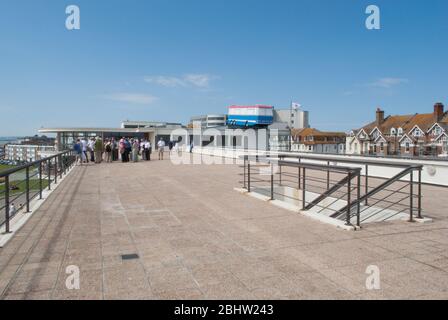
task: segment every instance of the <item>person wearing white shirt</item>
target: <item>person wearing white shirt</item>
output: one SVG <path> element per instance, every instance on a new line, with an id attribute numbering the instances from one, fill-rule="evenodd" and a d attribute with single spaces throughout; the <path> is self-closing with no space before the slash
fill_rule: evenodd
<path id="1" fill-rule="evenodd" d="M 89 161 L 87 152 L 88 150 L 88 143 L 86 139 L 87 138 L 82 138 L 81 142 L 82 148 L 82 162 L 84 162 L 88 163 Z"/>
<path id="2" fill-rule="evenodd" d="M 90 154 L 90 160 L 91 162 L 95 162 L 94 148 L 95 144 L 95 138 L 91 138 L 88 143 L 88 147 Z"/>
<path id="3" fill-rule="evenodd" d="M 159 160 L 163 160 L 163 157 L 165 145 L 164 139 L 163 141 L 161 137 L 157 144 L 158 148 L 158 154 Z"/>
<path id="4" fill-rule="evenodd" d="M 140 141 L 140 150 L 142 158 L 142 160 L 145 160 L 146 162 L 146 156 L 145 143 L 146 139 L 144 139 Z"/>

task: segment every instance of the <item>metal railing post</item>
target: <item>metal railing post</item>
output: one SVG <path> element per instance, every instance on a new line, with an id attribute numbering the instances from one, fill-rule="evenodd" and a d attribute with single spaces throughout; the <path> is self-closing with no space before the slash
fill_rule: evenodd
<path id="1" fill-rule="evenodd" d="M 298 182 L 299 188 L 300 190 L 301 182 L 301 168 L 299 165 L 298 174 L 299 172 L 298 178 Z M 298 161 L 300 165 L 301 162 L 301 159 L 299 157 Z"/>
<path id="2" fill-rule="evenodd" d="M 10 207 L 9 209 L 10 204 L 9 200 L 10 190 L 9 176 L 8 174 L 5 178 L 5 222 L 5 233 L 10 233 L 10 216 L 9 218 L 10 211 Z"/>
<path id="3" fill-rule="evenodd" d="M 58 162 L 60 167 L 59 174 L 60 179 L 62 179 L 62 173 L 64 164 L 63 162 L 63 158 L 61 154 L 58 158 L 59 158 Z"/>
<path id="4" fill-rule="evenodd" d="M 251 192 L 250 175 L 251 175 L 250 169 L 251 171 L 250 166 L 250 159 L 248 162 L 248 189 L 247 187 L 248 192 Z"/>
<path id="5" fill-rule="evenodd" d="M 62 167 L 61 176 L 62 178 L 62 174 L 64 175 L 66 174 L 67 160 L 67 155 L 66 157 L 64 153 L 61 157 L 62 157 Z"/>
<path id="6" fill-rule="evenodd" d="M 30 189 L 29 172 L 29 167 L 27 167 L 26 170 L 26 211 L 27 213 L 30 212 Z"/>
<path id="7" fill-rule="evenodd" d="M 413 207 L 413 199 L 414 195 L 413 186 L 413 170 L 411 170 L 410 175 L 410 180 L 409 184 L 410 192 L 410 217 L 409 222 L 414 222 L 413 213 L 414 208 Z"/>
<path id="8" fill-rule="evenodd" d="M 246 166 L 247 156 L 244 156 L 244 160 L 243 173 L 243 188 L 246 189 Z"/>
<path id="9" fill-rule="evenodd" d="M 51 159 L 48 159 L 47 162 L 47 169 L 48 185 L 48 190 L 51 190 Z"/>
<path id="10" fill-rule="evenodd" d="M 330 188 L 330 172 L 328 168 L 327 170 L 327 190 L 331 189 Z M 327 165 L 329 168 L 330 164 L 330 161 L 327 161 Z"/>
<path id="11" fill-rule="evenodd" d="M 350 172 L 348 173 L 347 192 L 347 206 L 346 225 L 349 226 L 351 225 L 351 186 L 352 173 Z"/>
<path id="12" fill-rule="evenodd" d="M 274 200 L 274 172 L 273 165 L 271 162 L 271 182 L 270 180 L 271 186 L 271 200 Z"/>
<path id="13" fill-rule="evenodd" d="M 39 165 L 39 198 L 41 201 L 42 197 L 42 191 L 43 187 L 42 180 L 42 173 L 43 175 L 42 168 L 42 162 L 40 162 Z"/>
<path id="14" fill-rule="evenodd" d="M 361 189 L 361 172 L 359 171 L 357 178 L 357 226 L 360 227 L 360 209 L 361 203 L 360 205 Z"/>
<path id="15" fill-rule="evenodd" d="M 54 158 L 55 163 L 54 168 L 55 172 L 54 173 L 54 183 L 57 184 L 58 174 L 58 158 L 57 156 L 55 157 Z"/>
<path id="16" fill-rule="evenodd" d="M 306 170 L 304 166 L 303 168 L 302 185 L 302 210 L 305 210 L 306 206 Z"/>
<path id="17" fill-rule="evenodd" d="M 422 168 L 419 168 L 418 175 L 418 218 L 421 219 L 422 219 Z"/>
<path id="18" fill-rule="evenodd" d="M 279 163 L 279 184 L 281 187 L 282 181 L 282 167 Z"/>
<path id="19" fill-rule="evenodd" d="M 368 194 L 369 190 L 368 181 L 368 165 L 365 165 L 365 194 Z M 365 201 L 365 205 L 368 206 L 368 198 L 366 197 Z"/>

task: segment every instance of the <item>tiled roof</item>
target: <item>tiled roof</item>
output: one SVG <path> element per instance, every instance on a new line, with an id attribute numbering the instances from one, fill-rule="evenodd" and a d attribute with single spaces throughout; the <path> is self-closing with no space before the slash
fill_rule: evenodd
<path id="1" fill-rule="evenodd" d="M 388 116 L 384 121 L 378 128 L 381 132 L 385 134 L 389 134 L 392 128 L 398 129 L 399 128 L 403 128 L 404 133 L 409 133 L 416 125 L 422 130 L 426 132 L 428 130 L 436 123 L 432 112 L 427 114 L 401 115 Z M 376 121 L 372 122 L 361 128 L 369 134 L 377 127 Z M 448 128 L 448 111 L 444 116 L 441 121 L 437 122 L 445 129 Z"/>
<path id="2" fill-rule="evenodd" d="M 346 135 L 345 133 L 341 132 L 326 132 L 318 130 L 314 128 L 307 128 L 303 129 L 296 129 L 292 130 L 292 135 L 295 136 L 299 136 L 303 137 L 307 136 L 326 137 L 345 137 Z"/>

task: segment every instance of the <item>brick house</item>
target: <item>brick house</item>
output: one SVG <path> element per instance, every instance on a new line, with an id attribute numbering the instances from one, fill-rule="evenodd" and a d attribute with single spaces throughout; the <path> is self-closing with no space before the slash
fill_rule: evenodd
<path id="1" fill-rule="evenodd" d="M 346 154 L 375 155 L 384 156 L 391 155 L 414 156 L 430 155 L 431 156 L 440 156 L 447 155 L 448 127 L 448 112 L 445 112 L 443 103 L 435 103 L 433 113 L 408 115 L 398 115 L 385 117 L 384 111 L 378 108 L 376 112 L 376 120 L 359 129 L 351 131 L 347 138 Z"/>
<path id="2" fill-rule="evenodd" d="M 304 129 L 296 129 L 292 130 L 292 151 L 307 152 L 313 153 L 336 154 L 345 154 L 345 144 L 346 134 L 342 132 L 325 132 L 312 128 L 306 128 Z"/>

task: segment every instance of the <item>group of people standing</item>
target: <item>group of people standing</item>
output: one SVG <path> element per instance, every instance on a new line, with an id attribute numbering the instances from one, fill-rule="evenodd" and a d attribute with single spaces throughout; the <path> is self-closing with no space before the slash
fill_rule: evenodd
<path id="1" fill-rule="evenodd" d="M 124 137 L 118 141 L 114 138 L 102 140 L 100 137 L 94 137 L 89 139 L 86 138 L 78 139 L 75 143 L 73 148 L 77 157 L 77 163 L 81 164 L 90 162 L 99 163 L 103 161 L 110 163 L 114 161 L 131 162 L 138 162 L 140 157 L 147 162 L 151 160 L 152 147 L 150 142 L 146 139 L 139 140 L 138 138 L 129 139 Z"/>
<path id="2" fill-rule="evenodd" d="M 94 138 L 88 139 L 84 138 L 82 139 L 78 139 L 75 143 L 73 148 L 76 153 L 77 157 L 77 163 L 87 163 L 92 162 L 97 163 L 101 163 L 103 158 L 103 150 L 104 146 L 103 142 L 101 138 Z"/>
<path id="3" fill-rule="evenodd" d="M 122 162 L 139 162 L 139 156 L 141 156 L 144 161 L 151 161 L 152 146 L 150 142 L 146 139 L 140 140 L 136 138 L 129 139 L 123 137 L 116 146 L 111 144 L 111 149 L 118 147 L 118 152 L 120 156 Z"/>
<path id="4" fill-rule="evenodd" d="M 114 138 L 102 140 L 100 137 L 93 137 L 89 139 L 85 138 L 77 139 L 73 148 L 77 156 L 77 163 L 81 164 L 90 162 L 99 163 L 103 161 L 110 163 L 114 161 L 131 162 L 137 162 L 141 159 L 144 161 L 151 161 L 152 147 L 150 140 L 145 139 L 131 138 L 131 139 L 124 137 L 118 141 Z M 158 160 L 163 160 L 166 144 L 164 140 L 161 137 L 157 143 L 158 155 Z M 170 152 L 174 150 L 179 153 L 179 142 L 169 141 L 168 146 Z M 190 147 L 190 152 L 192 151 L 193 145 L 192 143 Z"/>

